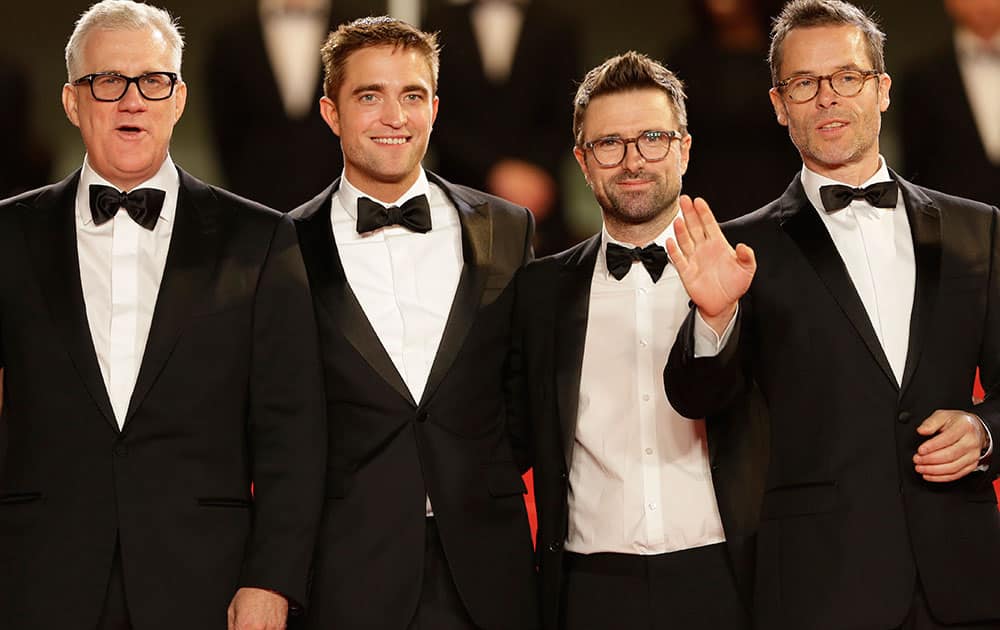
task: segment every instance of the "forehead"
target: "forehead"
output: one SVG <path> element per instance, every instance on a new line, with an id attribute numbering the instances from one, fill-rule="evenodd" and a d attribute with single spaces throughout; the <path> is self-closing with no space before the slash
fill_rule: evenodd
<path id="1" fill-rule="evenodd" d="M 432 76 L 430 65 L 417 50 L 385 45 L 380 45 L 360 49 L 350 54 L 345 62 L 342 89 L 352 90 L 361 85 L 403 85 L 407 86 L 422 85 L 431 92 Z"/>
<path id="2" fill-rule="evenodd" d="M 84 73 L 107 71 L 119 71 L 125 73 L 140 73 L 152 70 L 178 70 L 172 67 L 170 46 L 161 32 L 151 28 L 135 30 L 127 29 L 122 30 L 96 29 L 88 34 L 83 45 L 82 64 Z"/>
<path id="3" fill-rule="evenodd" d="M 583 123 L 584 137 L 588 140 L 609 135 L 629 135 L 652 129 L 672 130 L 677 128 L 677 122 L 668 95 L 662 90 L 654 88 L 645 88 L 636 90 L 600 95 L 591 100 L 585 112 Z"/>
<path id="4" fill-rule="evenodd" d="M 800 28 L 794 29 L 787 34 L 782 46 L 782 59 L 778 74 L 782 77 L 803 73 L 814 74 L 824 74 L 845 68 L 871 69 L 873 61 L 869 55 L 864 34 L 858 27 L 851 25 Z"/>

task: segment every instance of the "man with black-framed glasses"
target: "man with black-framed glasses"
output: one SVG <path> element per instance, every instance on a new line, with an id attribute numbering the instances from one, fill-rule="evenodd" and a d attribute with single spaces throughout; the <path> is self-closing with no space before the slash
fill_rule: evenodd
<path id="1" fill-rule="evenodd" d="M 687 312 L 689 299 L 663 246 L 679 209 L 678 200 L 693 141 L 686 128 L 685 94 L 679 78 L 646 55 L 630 52 L 611 58 L 588 73 L 577 90 L 574 115 L 575 157 L 603 213 L 604 229 L 590 239 L 562 253 L 532 263 L 517 277 L 513 363 L 523 376 L 521 411 L 534 425 L 536 503 L 539 517 L 538 544 L 544 625 L 546 629 L 681 628 L 688 630 L 746 629 L 751 563 L 745 542 L 754 522 L 752 496 L 759 496 L 761 451 L 734 452 L 731 446 L 754 440 L 751 432 L 736 439 L 719 431 L 707 435 L 703 421 L 683 419 L 671 406 L 659 384 L 661 371 L 677 329 Z"/>
<path id="2" fill-rule="evenodd" d="M 713 416 L 739 402 L 749 386 L 758 385 L 768 410 L 770 458 L 757 541 L 754 613 L 756 627 L 772 630 L 980 630 L 1000 628 L 1000 599 L 996 594 L 995 568 L 1000 564 L 1000 518 L 992 485 L 999 468 L 992 441 L 1000 432 L 1000 212 L 997 208 L 914 185 L 890 171 L 879 151 L 881 116 L 889 107 L 891 80 L 884 68 L 884 34 L 865 12 L 842 0 L 791 0 L 774 23 L 770 53 L 772 84 L 769 94 L 778 123 L 787 127 L 804 165 L 780 199 L 719 229 L 705 201 L 681 200 L 685 220 L 675 223 L 676 240 L 667 247 L 695 306 L 678 335 L 664 374 L 668 397 L 683 414 Z M 971 399 L 977 367 L 986 392 L 984 402 Z M 719 339 L 713 349 L 698 345 L 704 335 Z M 949 133 L 930 127 L 925 134 Z"/>
<path id="3" fill-rule="evenodd" d="M 188 90 L 181 77 L 182 37 L 168 12 L 129 0 L 103 0 L 82 14 L 65 49 L 68 77 L 61 96 L 69 121 L 79 128 L 86 151 L 83 166 L 65 180 L 0 203 L 0 366 L 4 371 L 2 427 L 8 447 L 0 462 L 0 628 L 82 628 L 103 630 L 246 629 L 284 629 L 290 602 L 304 605 L 309 564 L 321 507 L 325 425 L 316 333 L 305 271 L 292 222 L 278 213 L 205 184 L 175 166 L 168 153 L 172 131 L 184 111 Z"/>

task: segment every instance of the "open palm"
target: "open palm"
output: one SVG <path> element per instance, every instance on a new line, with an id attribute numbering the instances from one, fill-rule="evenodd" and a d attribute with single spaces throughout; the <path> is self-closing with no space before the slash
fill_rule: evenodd
<path id="1" fill-rule="evenodd" d="M 667 245 L 668 252 L 687 292 L 708 323 L 717 318 L 728 320 L 735 311 L 736 304 L 749 288 L 756 269 L 756 263 L 752 249 L 744 244 L 738 244 L 735 249 L 727 241 L 706 202 L 699 197 L 693 201 L 686 195 L 682 195 L 679 200 L 683 217 L 674 222 L 676 241 L 668 238 Z"/>

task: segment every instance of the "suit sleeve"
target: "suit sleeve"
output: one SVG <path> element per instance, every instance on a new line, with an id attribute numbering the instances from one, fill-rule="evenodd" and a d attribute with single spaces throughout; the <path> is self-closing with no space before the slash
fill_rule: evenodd
<path id="1" fill-rule="evenodd" d="M 531 213 L 525 210 L 527 217 L 521 266 L 507 289 L 514 292 L 511 327 L 511 336 L 505 368 L 504 390 L 507 418 L 507 432 L 514 459 L 522 474 L 533 465 L 533 451 L 531 437 L 531 425 L 527 411 L 527 393 L 523 349 L 524 312 L 527 306 L 523 304 L 523 297 L 518 290 L 519 280 L 525 271 L 524 266 L 533 259 L 533 253 L 531 243 L 533 235 L 533 219 Z"/>
<path id="2" fill-rule="evenodd" d="M 695 335 L 696 307 L 692 307 L 679 330 L 664 370 L 664 384 L 667 396 L 672 406 L 683 416 L 689 418 L 704 418 L 722 411 L 745 389 L 747 378 L 743 360 L 744 344 L 742 332 L 749 317 L 749 300 L 745 297 L 740 301 L 738 313 L 728 340 L 717 355 L 695 358 Z"/>
<path id="3" fill-rule="evenodd" d="M 271 247 L 259 279 L 254 310 L 253 350 L 249 394 L 248 427 L 254 486 L 254 511 L 253 528 L 246 552 L 240 585 L 278 591 L 295 604 L 305 604 L 307 578 L 321 510 L 327 441 L 324 399 L 316 327 L 306 273 L 291 220 L 283 216 L 275 231 Z"/>
<path id="4" fill-rule="evenodd" d="M 979 416 L 988 427 L 994 441 L 994 448 L 985 477 L 993 481 L 1000 473 L 1000 458 L 997 451 L 997 440 L 1000 436 L 1000 212 L 994 207 L 992 213 L 990 265 L 990 274 L 987 289 L 987 312 L 983 339 L 980 347 L 979 360 L 980 378 L 986 395 L 983 402 L 973 407 L 971 411 Z"/>

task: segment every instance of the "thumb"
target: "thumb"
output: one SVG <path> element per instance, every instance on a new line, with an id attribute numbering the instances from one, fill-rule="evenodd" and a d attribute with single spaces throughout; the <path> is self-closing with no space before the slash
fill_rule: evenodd
<path id="1" fill-rule="evenodd" d="M 742 243 L 736 244 L 735 252 L 737 260 L 741 267 L 750 270 L 755 270 L 756 266 L 755 255 L 752 248 Z"/>
<path id="2" fill-rule="evenodd" d="M 939 431 L 944 425 L 947 422 L 948 416 L 940 411 L 935 411 L 917 427 L 917 432 L 922 435 L 931 435 Z"/>

